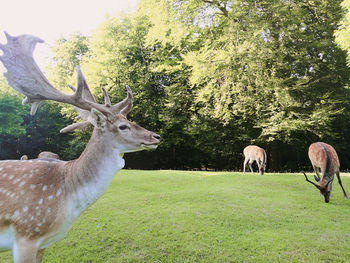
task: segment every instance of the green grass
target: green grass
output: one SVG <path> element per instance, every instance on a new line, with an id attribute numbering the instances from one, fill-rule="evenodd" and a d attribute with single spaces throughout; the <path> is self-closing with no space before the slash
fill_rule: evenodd
<path id="1" fill-rule="evenodd" d="M 319 196 L 317 189 L 305 181 L 303 174 L 267 174 L 263 175 L 228 172 L 147 171 L 122 170 L 117 175 L 108 190 L 92 207 L 87 210 L 73 227 L 66 238 L 47 249 L 43 262 L 157 262 L 278 262 L 350 262 L 350 200 L 345 200 L 338 182 L 333 183 L 333 195 L 329 204 L 324 203 L 323 197 Z M 10 253 L 1 253 L 0 262 L 12 262 Z M 345 189 L 350 193 L 350 177 L 342 177 Z"/>

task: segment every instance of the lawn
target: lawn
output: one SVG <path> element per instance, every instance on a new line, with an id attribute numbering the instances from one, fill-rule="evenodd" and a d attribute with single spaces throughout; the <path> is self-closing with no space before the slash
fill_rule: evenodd
<path id="1" fill-rule="evenodd" d="M 66 238 L 47 249 L 43 262 L 92 262 L 96 263 L 109 262 L 206 262 L 210 263 L 223 262 L 350 262 L 350 200 L 345 200 L 338 182 L 334 180 L 333 195 L 329 204 L 325 203 L 315 187 L 306 182 L 302 174 L 266 174 L 262 176 L 257 174 L 228 172 L 153 171 L 122 170 L 117 175 L 106 193 L 91 207 L 86 211 L 73 227 Z M 9 252 L 0 254 L 0 262 L 13 262 Z M 350 194 L 350 177 L 342 177 L 345 190 Z"/>

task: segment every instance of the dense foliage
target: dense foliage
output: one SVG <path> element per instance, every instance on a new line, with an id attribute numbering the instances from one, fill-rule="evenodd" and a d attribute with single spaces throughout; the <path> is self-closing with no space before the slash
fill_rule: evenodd
<path id="1" fill-rule="evenodd" d="M 26 155 L 30 158 L 36 158 L 41 151 L 53 151 L 64 157 L 69 156 L 68 149 L 70 140 L 72 139 L 70 135 L 59 134 L 59 130 L 69 124 L 71 121 L 60 113 L 60 108 L 57 104 L 51 103 L 42 103 L 36 115 L 32 116 L 29 114 L 30 110 L 28 106 L 23 106 L 21 102 L 22 98 L 20 95 L 8 87 L 4 79 L 0 78 L 0 118 L 1 122 L 0 129 L 0 159 L 19 159 L 22 155 Z"/>
<path id="2" fill-rule="evenodd" d="M 77 34 L 65 39 L 59 39 L 53 49 L 55 56 L 49 71 L 49 76 L 54 85 L 65 91 L 67 84 L 74 84 L 74 67 L 80 64 L 98 100 L 102 101 L 101 86 L 106 87 L 115 103 L 125 96 L 124 86 L 128 84 L 134 91 L 134 106 L 129 118 L 143 126 L 161 134 L 163 140 L 157 151 L 149 153 L 134 153 L 127 156 L 127 165 L 134 168 L 213 169 L 241 169 L 243 160 L 242 151 L 247 144 L 257 144 L 265 148 L 268 154 L 268 170 L 298 170 L 310 167 L 307 157 L 307 146 L 316 140 L 331 143 L 338 151 L 343 170 L 350 168 L 350 154 L 347 148 L 350 142 L 349 129 L 349 83 L 350 69 L 347 65 L 346 50 L 350 50 L 349 31 L 349 0 L 344 1 L 336 0 L 299 1 L 293 0 L 233 1 L 221 0 L 141 0 L 138 11 L 131 15 L 106 18 L 92 37 L 87 37 Z M 68 159 L 77 156 L 88 138 L 88 134 L 76 133 L 64 153 Z M 61 111 L 70 117 L 75 116 L 71 108 L 65 108 Z M 11 128 L 21 123 L 17 118 L 11 118 Z"/>

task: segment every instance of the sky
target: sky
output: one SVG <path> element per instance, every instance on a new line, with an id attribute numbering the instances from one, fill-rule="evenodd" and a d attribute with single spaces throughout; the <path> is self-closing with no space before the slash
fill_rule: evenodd
<path id="1" fill-rule="evenodd" d="M 67 37 L 71 34 L 76 32 L 80 32 L 84 35 L 90 35 L 102 22 L 107 14 L 113 16 L 121 12 L 127 13 L 135 11 L 139 0 L 0 0 L 1 11 L 0 18 L 0 43 L 7 43 L 3 31 L 6 31 L 13 36 L 24 34 L 30 34 L 39 37 L 46 42 L 43 44 L 38 44 L 35 51 L 34 56 L 40 66 L 45 66 L 49 62 L 51 54 L 50 47 L 54 44 L 55 40 L 62 36 Z"/>

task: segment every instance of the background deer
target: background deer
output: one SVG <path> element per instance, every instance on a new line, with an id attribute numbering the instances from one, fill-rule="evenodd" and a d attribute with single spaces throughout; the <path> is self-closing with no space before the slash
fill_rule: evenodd
<path id="1" fill-rule="evenodd" d="M 337 154 L 335 150 L 331 145 L 321 142 L 317 142 L 312 144 L 311 144 L 308 151 L 308 155 L 314 170 L 316 174 L 314 177 L 317 183 L 310 181 L 307 177 L 305 173 L 304 174 L 306 181 L 314 185 L 320 192 L 324 197 L 326 203 L 328 203 L 331 197 L 332 185 L 334 178 L 334 174 L 336 174 L 339 183 L 342 189 L 345 198 L 348 199 L 348 197 L 342 184 L 340 177 L 340 163 Z M 323 176 L 321 180 L 319 170 L 320 169 Z"/>
<path id="2" fill-rule="evenodd" d="M 252 166 L 252 162 L 256 161 L 259 171 L 259 172 L 262 176 L 265 172 L 267 159 L 265 150 L 262 148 L 254 145 L 250 145 L 246 147 L 245 146 L 243 153 L 245 157 L 244 163 L 243 166 L 243 172 L 245 173 L 247 162 L 252 173 L 254 173 Z"/>
<path id="3" fill-rule="evenodd" d="M 31 114 L 34 114 L 41 100 L 51 100 L 75 105 L 83 121 L 64 128 L 60 132 L 67 132 L 78 128 L 82 129 L 90 125 L 94 126 L 92 135 L 85 149 L 78 159 L 71 161 L 62 161 L 54 159 L 10 160 L 0 162 L 0 251 L 12 250 L 14 262 L 21 263 L 41 262 L 44 249 L 63 238 L 75 220 L 106 191 L 114 176 L 124 165 L 123 153 L 156 148 L 160 140 L 160 136 L 137 125 L 127 120 L 126 117 L 132 106 L 132 90 L 127 86 L 127 97 L 116 105 L 111 104 L 107 91 L 103 90 L 105 97 L 105 105 L 96 103 L 81 71 L 77 67 L 77 89 L 73 95 L 66 94 L 54 88 L 39 69 L 33 58 L 33 53 L 36 43 L 43 41 L 36 37 L 29 35 L 23 35 L 16 37 L 12 37 L 5 32 L 7 39 L 7 45 L 0 45 L 3 54 L 0 58 L 8 72 L 4 73 L 9 84 L 16 90 L 27 96 L 22 103 L 32 103 Z"/>
<path id="4" fill-rule="evenodd" d="M 59 161 L 60 157 L 58 155 L 58 154 L 52 152 L 46 151 L 44 151 L 40 153 L 39 152 L 38 159 L 43 159 L 47 158 L 58 159 Z"/>

